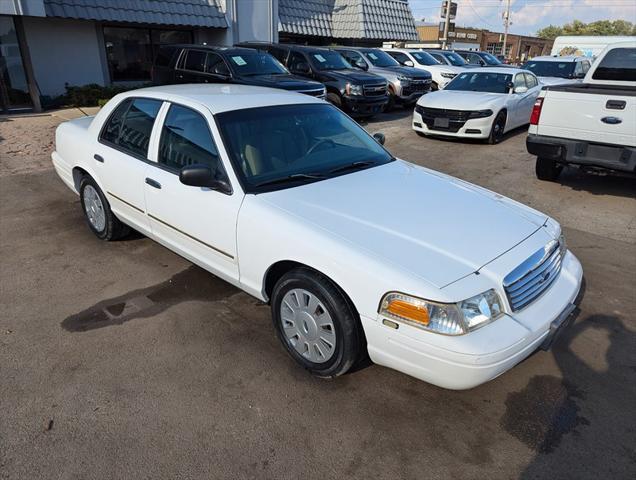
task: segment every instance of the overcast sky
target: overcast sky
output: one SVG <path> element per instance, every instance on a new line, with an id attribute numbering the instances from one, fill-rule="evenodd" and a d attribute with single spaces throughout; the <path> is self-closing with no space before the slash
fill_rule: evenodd
<path id="1" fill-rule="evenodd" d="M 604 19 L 614 20 L 622 19 L 636 23 L 636 0 L 511 0 L 512 23 L 510 32 L 521 34 L 533 34 L 539 29 L 550 24 L 561 25 L 576 19 L 586 22 Z M 503 31 L 502 15 L 507 0 L 452 0 L 458 2 L 458 9 L 456 22 L 457 26 L 471 26 L 488 29 L 492 31 Z M 409 0 L 415 19 L 434 23 L 440 21 L 439 15 L 441 6 L 441 0 Z"/>

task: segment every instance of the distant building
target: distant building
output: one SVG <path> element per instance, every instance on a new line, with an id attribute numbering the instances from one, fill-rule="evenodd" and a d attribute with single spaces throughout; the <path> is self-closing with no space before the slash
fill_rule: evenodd
<path id="1" fill-rule="evenodd" d="M 549 55 L 551 50 L 553 41 L 530 36 L 524 36 L 509 33 L 506 43 L 506 50 L 504 55 L 503 40 L 504 34 L 483 29 L 457 27 L 449 33 L 449 49 L 478 50 L 485 51 L 494 55 L 502 55 L 511 61 L 522 62 L 529 58 L 541 55 Z M 419 42 L 431 48 L 439 48 L 443 43 L 439 40 L 442 35 L 438 23 L 429 25 L 420 25 L 416 27 L 418 32 Z"/>
<path id="2" fill-rule="evenodd" d="M 159 45 L 171 43 L 203 43 L 219 45 L 231 45 L 242 41 L 295 42 L 301 43 L 379 45 L 385 40 L 416 41 L 417 37 L 414 20 L 406 0 L 0 0 L 0 111 L 39 108 L 40 101 L 63 94 L 67 85 L 84 85 L 93 83 L 98 85 L 141 84 L 150 80 L 152 63 Z"/>

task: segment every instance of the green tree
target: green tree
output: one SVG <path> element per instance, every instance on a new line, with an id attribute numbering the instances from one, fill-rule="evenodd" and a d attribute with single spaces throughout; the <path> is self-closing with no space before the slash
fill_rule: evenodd
<path id="1" fill-rule="evenodd" d="M 538 31 L 537 36 L 541 38 L 552 39 L 562 35 L 586 35 L 590 36 L 619 35 L 636 35 L 636 25 L 628 21 L 627 20 L 602 20 L 589 23 L 585 23 L 579 20 L 574 20 L 570 23 L 560 26 L 550 25 Z"/>

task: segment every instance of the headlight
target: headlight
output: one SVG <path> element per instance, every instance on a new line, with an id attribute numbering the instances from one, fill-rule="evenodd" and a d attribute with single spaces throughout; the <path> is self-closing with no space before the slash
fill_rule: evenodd
<path id="1" fill-rule="evenodd" d="M 503 315 L 502 303 L 498 294 L 492 289 L 458 303 L 452 304 L 433 302 L 397 292 L 392 292 L 385 295 L 381 302 L 379 312 L 382 316 L 425 330 L 446 335 L 460 335 L 465 334 L 489 323 Z"/>
<path id="2" fill-rule="evenodd" d="M 457 75 L 453 73 L 441 73 L 441 76 L 445 78 L 451 79 L 455 77 Z"/>
<path id="3" fill-rule="evenodd" d="M 347 83 L 345 89 L 347 95 L 363 95 L 363 89 L 362 85 Z"/>
<path id="4" fill-rule="evenodd" d="M 493 113 L 493 111 L 489 109 L 485 110 L 473 111 L 471 111 L 469 117 L 471 119 L 481 118 L 485 118 L 490 117 Z"/>

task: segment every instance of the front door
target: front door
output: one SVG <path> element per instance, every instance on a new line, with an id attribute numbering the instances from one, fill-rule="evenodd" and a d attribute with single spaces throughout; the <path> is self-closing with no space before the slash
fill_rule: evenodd
<path id="1" fill-rule="evenodd" d="M 145 188 L 148 214 L 150 218 L 153 235 L 156 239 L 182 255 L 228 281 L 238 282 L 238 266 L 236 242 L 236 222 L 243 195 L 237 188 L 231 195 L 205 188 L 183 185 L 178 178 L 182 167 L 201 163 L 210 167 L 218 179 L 228 180 L 227 172 L 214 139 L 219 137 L 211 114 L 193 106 L 166 104 L 160 116 L 162 125 L 161 131 L 153 157 L 154 164 L 150 165 L 146 175 Z"/>
<path id="2" fill-rule="evenodd" d="M 128 98 L 118 105 L 108 119 L 101 133 L 92 159 L 96 175 L 113 211 L 121 220 L 145 233 L 150 233 L 150 222 L 145 213 L 146 205 L 143 185 L 148 164 L 149 147 L 155 126 L 155 122 L 163 102 L 155 99 L 139 98 Z"/>

